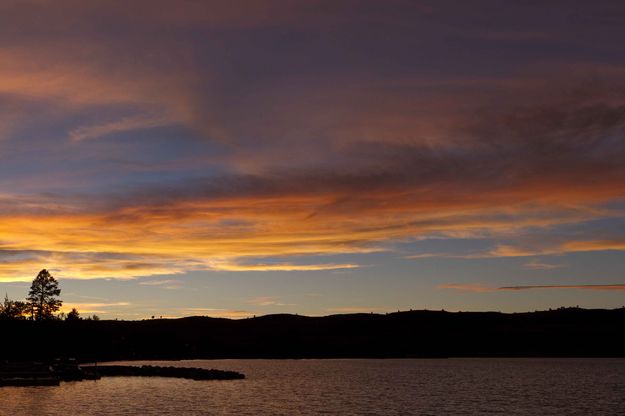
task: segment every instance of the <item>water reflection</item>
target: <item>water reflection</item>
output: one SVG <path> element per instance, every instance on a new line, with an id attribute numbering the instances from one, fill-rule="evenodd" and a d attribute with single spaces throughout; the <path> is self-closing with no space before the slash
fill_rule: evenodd
<path id="1" fill-rule="evenodd" d="M 155 365 L 161 364 L 235 370 L 245 373 L 248 379 L 239 381 L 198 381 L 152 378 L 106 378 L 99 381 L 64 383 L 59 387 L 5 388 L 0 390 L 0 415 L 259 415 L 306 415 L 329 414 L 358 415 L 444 415 L 509 414 L 526 415 L 616 415 L 625 408 L 625 359 L 453 359 L 445 360 L 235 360 L 176 362 L 149 362 Z"/>

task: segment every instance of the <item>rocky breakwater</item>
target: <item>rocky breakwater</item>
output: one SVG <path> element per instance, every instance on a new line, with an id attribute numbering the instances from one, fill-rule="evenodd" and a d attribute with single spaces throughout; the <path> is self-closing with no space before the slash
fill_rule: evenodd
<path id="1" fill-rule="evenodd" d="M 86 374 L 99 377 L 157 377 L 180 378 L 194 380 L 235 380 L 244 379 L 245 375 L 237 372 L 212 369 L 193 368 L 181 367 L 166 367 L 145 365 L 139 366 L 105 365 L 99 366 L 85 366 L 81 367 L 82 371 Z"/>
<path id="2" fill-rule="evenodd" d="M 2 362 L 0 365 L 0 387 L 27 386 L 58 386 L 60 383 L 60 379 L 51 366 L 44 363 L 29 362 L 25 363 L 12 363 Z"/>
<path id="3" fill-rule="evenodd" d="M 31 362 L 14 363 L 0 362 L 0 387 L 31 386 L 57 386 L 62 382 L 92 380 L 98 380 L 102 377 L 159 377 L 180 378 L 194 380 L 238 380 L 246 378 L 243 374 L 237 372 L 212 369 L 177 367 L 165 367 L 145 365 L 140 366 L 107 365 L 93 366 L 79 366 L 74 359 L 65 361 L 56 360 L 51 364 Z"/>

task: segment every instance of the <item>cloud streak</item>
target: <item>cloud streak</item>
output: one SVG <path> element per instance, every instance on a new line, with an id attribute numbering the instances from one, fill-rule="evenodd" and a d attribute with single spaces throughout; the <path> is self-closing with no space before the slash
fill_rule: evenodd
<path id="1" fill-rule="evenodd" d="M 574 289 L 585 290 L 608 291 L 625 291 L 625 284 L 582 284 L 560 285 L 524 285 L 514 286 L 494 287 L 477 283 L 471 284 L 442 284 L 437 287 L 441 289 L 449 289 L 467 292 L 482 293 L 505 291 L 519 291 L 530 290 L 553 289 Z"/>
<path id="2" fill-rule="evenodd" d="M 513 286 L 501 287 L 496 290 L 509 291 L 529 290 L 536 289 L 574 289 L 608 291 L 625 291 L 625 284 L 607 284 L 603 285 L 599 284 L 588 284 L 584 285 L 543 285 L 521 286 Z"/>

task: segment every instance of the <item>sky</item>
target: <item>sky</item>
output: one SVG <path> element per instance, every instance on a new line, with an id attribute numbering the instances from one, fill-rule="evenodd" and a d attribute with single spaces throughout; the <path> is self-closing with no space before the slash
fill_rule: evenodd
<path id="1" fill-rule="evenodd" d="M 60 283 L 65 308 L 110 319 L 135 319 L 197 315 L 238 318 L 275 313 L 317 315 L 418 309 L 516 312 L 571 306 L 608 309 L 625 305 L 625 5 L 621 0 L 257 0 L 201 1 L 3 0 L 0 4 L 0 290 L 15 299 L 25 298 L 30 282 L 42 268 L 48 269 Z"/>

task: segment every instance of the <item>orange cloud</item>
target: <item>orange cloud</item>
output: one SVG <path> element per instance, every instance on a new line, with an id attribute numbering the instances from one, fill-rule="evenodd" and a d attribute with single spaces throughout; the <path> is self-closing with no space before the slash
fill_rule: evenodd
<path id="1" fill-rule="evenodd" d="M 578 241 L 573 241 L 567 242 L 562 245 L 562 250 L 570 252 L 582 252 L 599 251 L 612 250 L 621 251 L 625 250 L 625 240 L 612 239 L 610 240 L 600 240 Z"/>
<path id="2" fill-rule="evenodd" d="M 215 198 L 191 197 L 152 202 L 149 196 L 143 203 L 104 210 L 77 202 L 45 212 L 46 198 L 40 202 L 30 200 L 23 214 L 6 213 L 0 222 L 1 248 L 7 259 L 0 264 L 0 274 L 4 280 L 30 280 L 34 270 L 44 265 L 62 277 L 83 278 L 132 278 L 140 276 L 176 274 L 191 270 L 244 271 L 316 271 L 358 268 L 362 266 L 354 263 L 326 263 L 308 262 L 300 264 L 282 261 L 267 262 L 261 259 L 326 254 L 368 253 L 383 250 L 385 242 L 417 236 L 440 235 L 513 233 L 526 227 L 544 227 L 575 222 L 594 217 L 585 210 L 554 210 L 546 215 L 544 208 L 496 206 L 485 195 L 480 204 L 469 202 L 464 207 L 461 201 L 454 205 L 430 203 L 424 206 L 418 198 L 413 204 L 409 195 L 379 192 L 364 206 L 359 203 L 345 209 L 333 203 L 340 194 L 313 191 L 308 194 L 291 194 L 232 196 L 215 194 Z M 505 246 L 483 256 L 515 256 L 536 254 Z M 376 203 L 385 199 L 390 205 Z"/>
<path id="3" fill-rule="evenodd" d="M 614 239 L 608 240 L 571 241 L 559 242 L 555 242 L 550 245 L 536 248 L 528 247 L 518 247 L 507 245 L 501 245 L 489 253 L 484 255 L 484 257 L 523 257 L 541 255 L 553 255 L 580 252 L 605 251 L 621 251 L 625 250 L 625 241 Z"/>

